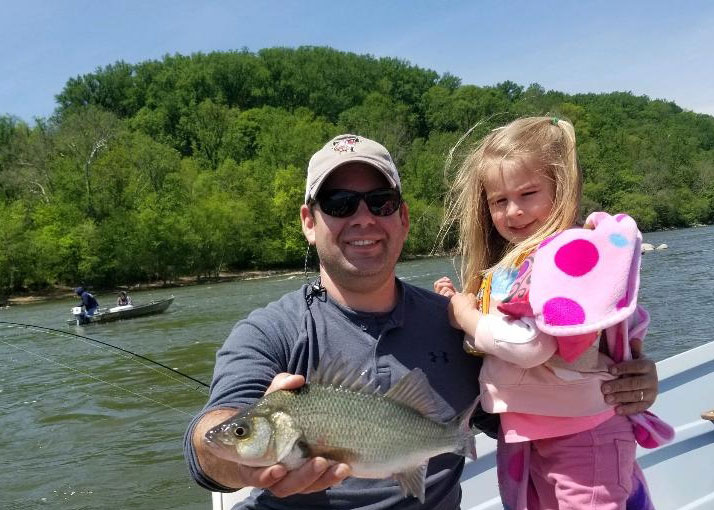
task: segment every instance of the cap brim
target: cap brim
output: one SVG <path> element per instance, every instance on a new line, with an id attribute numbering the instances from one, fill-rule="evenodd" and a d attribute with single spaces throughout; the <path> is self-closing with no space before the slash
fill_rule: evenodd
<path id="1" fill-rule="evenodd" d="M 305 200 L 305 204 L 309 203 L 311 198 L 315 199 L 324 181 L 337 169 L 348 164 L 357 162 L 366 164 L 372 167 L 381 173 L 385 177 L 392 188 L 398 189 L 399 187 L 397 183 L 393 178 L 388 170 L 383 168 L 373 159 L 355 155 L 355 156 L 345 161 L 340 161 L 326 171 L 314 182 L 312 187 L 306 195 Z"/>

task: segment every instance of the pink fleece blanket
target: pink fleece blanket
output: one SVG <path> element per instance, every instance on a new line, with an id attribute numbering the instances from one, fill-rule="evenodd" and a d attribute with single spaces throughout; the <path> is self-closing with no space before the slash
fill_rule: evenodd
<path id="1" fill-rule="evenodd" d="M 543 241 L 539 247 L 523 264 L 509 296 L 498 306 L 502 312 L 515 317 L 534 317 L 539 330 L 557 337 L 558 353 L 566 362 L 574 362 L 598 336 L 594 332 L 605 331 L 609 354 L 615 362 L 632 359 L 629 338 L 644 338 L 649 321 L 648 313 L 637 305 L 642 238 L 634 219 L 624 214 L 613 216 L 603 212 L 595 212 L 587 218 L 585 227 L 566 230 Z M 523 474 L 528 472 L 529 443 L 506 443 L 499 438 L 498 452 L 499 480 L 504 504 L 508 510 L 537 510 L 527 504 L 528 478 Z M 644 412 L 629 417 L 633 424 L 636 440 L 642 447 L 653 448 L 673 440 L 674 430 L 652 413 Z M 628 509 L 649 510 L 652 506 L 641 471 L 638 466 L 634 473 L 632 504 L 628 503 Z"/>

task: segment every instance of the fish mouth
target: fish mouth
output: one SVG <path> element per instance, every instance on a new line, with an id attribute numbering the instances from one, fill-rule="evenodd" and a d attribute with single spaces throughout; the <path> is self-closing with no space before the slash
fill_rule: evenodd
<path id="1" fill-rule="evenodd" d="M 211 429 L 204 434 L 204 440 L 209 446 L 214 447 L 219 447 L 225 445 L 231 445 L 232 443 L 225 437 L 226 429 L 225 425 L 221 424 Z"/>
<path id="2" fill-rule="evenodd" d="M 210 445 L 212 445 L 216 443 L 218 439 L 217 433 L 215 431 L 211 430 L 204 435 L 204 441 Z"/>
<path id="3" fill-rule="evenodd" d="M 219 426 L 215 426 L 207 431 L 204 435 L 204 438 L 208 441 L 212 442 L 217 440 L 218 438 L 219 433 L 221 433 L 224 429 L 223 423 L 218 425 Z"/>

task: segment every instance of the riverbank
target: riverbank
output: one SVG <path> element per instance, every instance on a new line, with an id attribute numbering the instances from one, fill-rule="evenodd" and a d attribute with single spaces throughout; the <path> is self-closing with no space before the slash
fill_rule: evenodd
<path id="1" fill-rule="evenodd" d="M 221 272 L 218 277 L 200 277 L 190 276 L 180 277 L 173 281 L 167 282 L 156 282 L 132 284 L 107 288 L 87 287 L 92 293 L 97 294 L 117 293 L 123 290 L 129 293 L 142 290 L 174 288 L 198 285 L 265 278 L 281 275 L 289 276 L 303 274 L 303 269 L 294 268 L 290 269 L 266 270 L 250 270 L 235 272 Z M 0 307 L 22 305 L 76 297 L 74 291 L 75 287 L 57 285 L 43 291 L 21 293 L 5 296 L 0 295 Z M 405 261 L 446 257 L 451 255 L 443 252 L 403 256 L 400 261 Z M 317 271 L 314 267 L 311 271 Z"/>
<path id="2" fill-rule="evenodd" d="M 122 290 L 129 292 L 161 288 L 173 288 L 197 285 L 263 278 L 279 275 L 300 275 L 303 271 L 297 267 L 291 269 L 269 270 L 254 270 L 235 272 L 223 272 L 217 277 L 198 279 L 194 276 L 180 277 L 170 282 L 155 282 L 126 285 L 109 288 L 89 288 L 93 293 L 102 294 L 117 293 Z M 55 286 L 44 291 L 21 293 L 6 296 L 0 295 L 0 307 L 20 305 L 63 299 L 74 298 L 74 287 L 64 286 Z M 453 257 L 451 253 L 439 252 L 437 253 L 402 256 L 401 262 L 434 258 Z M 664 229 L 643 233 L 644 240 L 648 241 L 657 234 L 685 229 Z M 710 225 L 698 224 L 688 228 L 710 227 Z M 654 247 L 663 243 L 654 240 Z"/>
<path id="3" fill-rule="evenodd" d="M 194 276 L 180 277 L 173 281 L 167 282 L 154 282 L 126 285 L 109 288 L 89 288 L 93 294 L 117 293 L 122 290 L 129 293 L 142 290 L 175 288 L 199 285 L 266 278 L 278 275 L 295 275 L 303 273 L 296 269 L 284 269 L 282 270 L 257 270 L 237 272 L 222 272 L 216 277 L 203 277 L 199 279 Z M 57 285 L 44 291 L 23 293 L 5 296 L 4 301 L 0 298 L 0 308 L 4 306 L 16 306 L 76 297 L 74 291 L 75 287 Z"/>

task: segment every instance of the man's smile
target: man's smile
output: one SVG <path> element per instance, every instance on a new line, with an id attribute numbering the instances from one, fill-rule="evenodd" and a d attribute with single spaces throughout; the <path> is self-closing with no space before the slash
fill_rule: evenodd
<path id="1" fill-rule="evenodd" d="M 347 245 L 348 244 L 352 246 L 367 246 L 376 244 L 379 241 L 375 240 L 370 240 L 362 239 L 364 240 L 359 240 L 347 241 Z"/>

